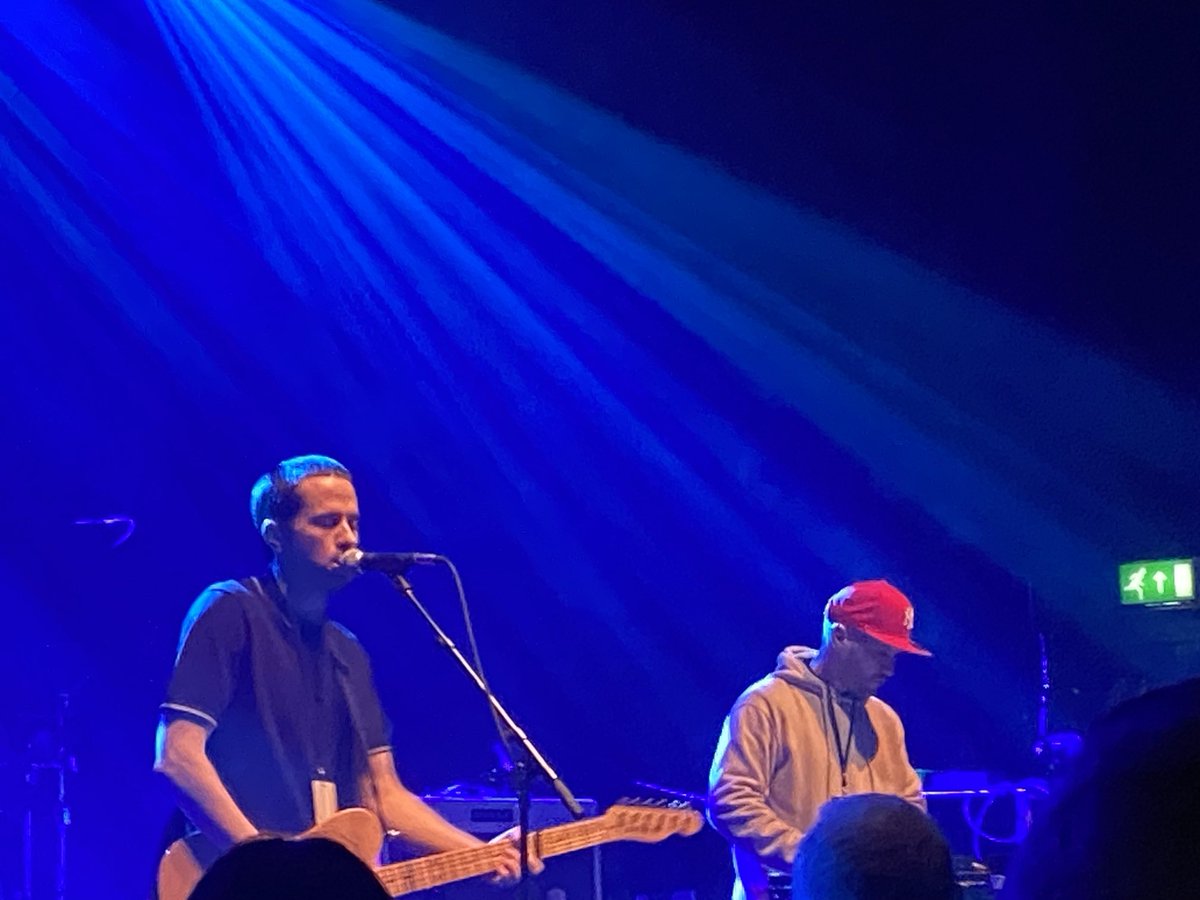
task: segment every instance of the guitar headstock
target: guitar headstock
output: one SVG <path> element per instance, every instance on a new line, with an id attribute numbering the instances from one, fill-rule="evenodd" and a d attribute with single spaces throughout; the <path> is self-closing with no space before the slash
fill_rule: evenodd
<path id="1" fill-rule="evenodd" d="M 628 840 L 649 843 L 654 843 L 672 836 L 690 836 L 696 834 L 703 825 L 703 818 L 700 812 L 683 803 L 675 802 L 622 799 L 605 811 L 601 817 L 607 828 L 613 831 L 613 840 Z"/>

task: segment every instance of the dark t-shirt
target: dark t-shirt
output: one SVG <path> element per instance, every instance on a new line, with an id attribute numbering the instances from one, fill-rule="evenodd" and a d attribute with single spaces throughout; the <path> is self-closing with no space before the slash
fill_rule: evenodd
<path id="1" fill-rule="evenodd" d="M 352 634 L 332 621 L 304 629 L 286 615 L 282 597 L 272 576 L 213 584 L 197 598 L 184 621 L 176 663 L 162 711 L 166 718 L 187 717 L 212 728 L 206 752 L 236 803 L 259 830 L 295 833 L 313 826 L 312 779 L 334 782 L 340 808 L 358 803 L 357 777 L 365 770 L 367 755 L 389 749 L 390 727 L 378 701 L 366 652 Z"/>

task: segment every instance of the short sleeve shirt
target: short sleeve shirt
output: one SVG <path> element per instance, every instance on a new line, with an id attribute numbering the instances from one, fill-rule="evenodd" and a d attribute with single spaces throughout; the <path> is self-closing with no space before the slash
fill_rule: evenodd
<path id="1" fill-rule="evenodd" d="M 276 581 L 269 576 L 213 584 L 197 598 L 184 621 L 177 658 L 162 711 L 166 718 L 187 717 L 212 729 L 206 748 L 213 765 L 238 806 L 259 830 L 297 833 L 313 826 L 312 779 L 335 783 L 340 807 L 358 802 L 358 776 L 364 772 L 368 754 L 388 750 L 391 729 L 380 704 L 365 651 L 351 633 L 330 620 L 307 629 L 288 617 Z"/>

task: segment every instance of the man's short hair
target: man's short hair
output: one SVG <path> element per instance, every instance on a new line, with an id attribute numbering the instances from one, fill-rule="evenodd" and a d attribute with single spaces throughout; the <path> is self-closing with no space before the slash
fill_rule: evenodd
<path id="1" fill-rule="evenodd" d="M 874 792 L 835 798 L 823 805 L 816 823 L 800 843 L 794 865 L 793 900 L 952 900 L 959 895 L 954 878 L 949 844 L 929 815 L 899 797 Z"/>
<path id="2" fill-rule="evenodd" d="M 264 521 L 270 519 L 278 523 L 290 523 L 302 507 L 296 488 L 303 479 L 319 475 L 335 475 L 353 481 L 350 471 L 338 461 L 328 456 L 316 455 L 304 455 L 285 459 L 256 481 L 251 492 L 251 513 L 256 530 L 261 534 Z"/>

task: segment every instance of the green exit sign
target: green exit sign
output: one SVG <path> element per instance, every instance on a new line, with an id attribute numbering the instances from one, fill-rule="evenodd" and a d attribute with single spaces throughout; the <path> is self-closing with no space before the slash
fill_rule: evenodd
<path id="1" fill-rule="evenodd" d="M 1119 565 L 1119 584 L 1122 604 L 1131 605 L 1175 604 L 1195 601 L 1194 559 L 1167 559 L 1163 560 L 1145 560 Z"/>

